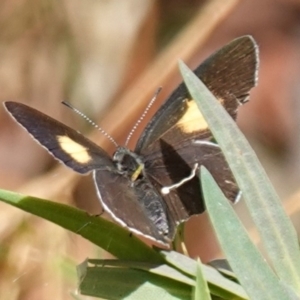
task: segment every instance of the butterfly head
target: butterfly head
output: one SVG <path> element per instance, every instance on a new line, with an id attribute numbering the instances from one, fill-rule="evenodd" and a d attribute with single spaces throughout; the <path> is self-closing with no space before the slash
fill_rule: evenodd
<path id="1" fill-rule="evenodd" d="M 117 168 L 120 173 L 126 176 L 132 181 L 134 182 L 136 180 L 144 177 L 144 164 L 141 157 L 135 153 L 128 149 L 124 147 L 118 147 L 116 151 L 113 156 L 113 160 Z"/>

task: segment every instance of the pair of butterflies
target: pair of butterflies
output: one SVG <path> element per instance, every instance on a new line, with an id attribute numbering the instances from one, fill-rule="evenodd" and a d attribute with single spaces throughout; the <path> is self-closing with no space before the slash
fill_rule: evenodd
<path id="1" fill-rule="evenodd" d="M 23 104 L 14 102 L 4 102 L 5 107 L 15 120 L 27 130 L 31 136 L 47 149 L 57 159 L 81 175 L 92 171 L 99 199 L 104 209 L 120 224 L 127 227 L 133 232 L 147 237 L 166 246 L 174 237 L 177 225 L 193 215 L 201 214 L 205 209 L 200 190 L 199 178 L 193 175 L 198 166 L 203 165 L 210 171 L 229 200 L 236 202 L 240 193 L 232 174 L 218 146 L 213 142 L 213 138 L 194 100 L 190 97 L 183 82 L 163 104 L 146 127 L 138 141 L 134 151 L 118 146 L 112 158 L 101 148 L 73 129 L 38 111 Z M 256 83 L 258 56 L 257 45 L 251 36 L 244 36 L 234 40 L 208 58 L 194 71 L 221 102 L 232 118 L 236 119 L 238 106 L 248 101 L 249 91 Z M 170 187 L 167 193 L 162 193 L 165 187 Z"/>

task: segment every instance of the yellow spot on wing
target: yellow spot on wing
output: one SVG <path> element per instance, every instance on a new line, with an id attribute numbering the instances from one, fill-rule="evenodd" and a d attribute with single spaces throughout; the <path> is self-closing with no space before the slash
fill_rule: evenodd
<path id="1" fill-rule="evenodd" d="M 76 161 L 83 164 L 87 163 L 92 159 L 87 150 L 87 148 L 76 142 L 69 137 L 67 136 L 57 136 L 57 140 L 61 148 Z"/>
<path id="2" fill-rule="evenodd" d="M 190 100 L 186 102 L 187 106 L 187 109 L 185 113 L 182 117 L 177 123 L 176 126 L 178 126 L 183 132 L 188 133 L 199 132 L 197 131 L 205 130 L 209 127 L 208 126 L 203 116 L 199 110 L 197 105 L 195 101 L 194 100 Z"/>

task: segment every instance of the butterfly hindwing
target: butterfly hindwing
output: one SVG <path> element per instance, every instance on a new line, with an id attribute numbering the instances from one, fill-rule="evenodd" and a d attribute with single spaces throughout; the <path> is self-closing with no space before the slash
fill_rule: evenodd
<path id="1" fill-rule="evenodd" d="M 172 239 L 175 233 L 174 222 L 170 222 L 166 205 L 161 196 L 153 186 L 149 180 L 140 180 L 133 182 L 118 173 L 111 170 L 107 171 L 100 171 L 96 170 L 94 173 L 94 179 L 96 183 L 97 191 L 100 200 L 105 210 L 110 213 L 113 218 L 119 223 L 127 227 L 132 231 L 139 234 L 142 234 L 163 244 L 169 243 Z"/>

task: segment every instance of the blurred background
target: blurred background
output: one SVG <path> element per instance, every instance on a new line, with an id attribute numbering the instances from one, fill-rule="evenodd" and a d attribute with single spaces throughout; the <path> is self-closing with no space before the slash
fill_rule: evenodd
<path id="1" fill-rule="evenodd" d="M 247 34 L 252 34 L 260 47 L 260 62 L 258 86 L 252 90 L 250 102 L 239 110 L 238 124 L 253 146 L 272 181 L 296 227 L 300 230 L 299 215 L 300 143 L 299 139 L 300 91 L 300 2 L 295 0 L 213 0 L 207 1 L 185 0 L 164 1 L 136 0 L 119 1 L 39 0 L 2 0 L 0 5 L 0 102 L 10 100 L 26 103 L 85 133 L 111 154 L 115 149 L 101 134 L 94 132 L 87 123 L 62 105 L 61 100 L 67 100 L 102 126 L 120 145 L 124 142 L 130 130 L 159 86 L 164 87 L 158 99 L 131 141 L 132 149 L 145 123 L 180 81 L 177 65 L 178 59 L 182 59 L 194 68 L 208 55 L 236 37 Z M 103 257 L 103 252 L 84 240 L 52 224 L 0 202 L 0 299 L 74 299 L 71 293 L 76 293 L 77 282 L 75 266 L 86 258 Z M 2 107 L 0 113 L 0 187 L 77 206 L 93 214 L 99 213 L 101 209 L 90 177 L 82 177 L 58 164 L 19 127 L 8 116 Z M 186 228 L 186 244 L 190 257 L 200 256 L 203 262 L 221 256 L 205 214 L 188 221 Z M 255 241 L 260 243 L 241 202 L 236 208 Z"/>

